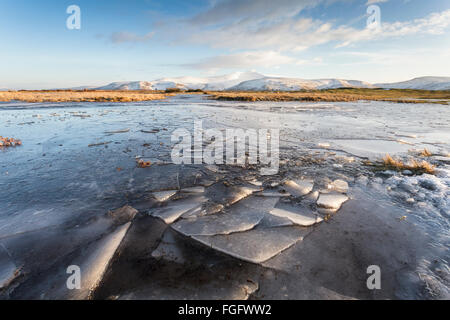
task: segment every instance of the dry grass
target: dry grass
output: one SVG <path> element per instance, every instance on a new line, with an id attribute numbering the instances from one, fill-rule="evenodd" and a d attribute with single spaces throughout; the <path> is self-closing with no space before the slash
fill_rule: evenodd
<path id="1" fill-rule="evenodd" d="M 431 157 L 433 155 L 429 150 L 425 148 L 424 150 L 420 151 L 420 155 L 424 157 Z"/>
<path id="2" fill-rule="evenodd" d="M 399 171 L 408 170 L 416 174 L 424 174 L 422 173 L 435 174 L 435 167 L 426 161 L 418 161 L 412 158 L 407 164 L 401 161 L 393 158 L 387 153 L 383 160 L 384 169 L 387 169 Z"/>
<path id="3" fill-rule="evenodd" d="M 130 102 L 156 100 L 164 99 L 171 94 L 163 94 L 159 92 L 145 91 L 88 91 L 56 90 L 54 91 L 14 91 L 0 92 L 0 101 L 21 101 L 34 103 L 37 102 Z"/>
<path id="4" fill-rule="evenodd" d="M 22 145 L 22 142 L 19 140 L 12 138 L 4 137 L 0 136 L 0 148 L 7 147 L 13 147 Z"/>
<path id="5" fill-rule="evenodd" d="M 362 100 L 384 101 L 402 103 L 436 103 L 448 105 L 450 101 L 450 91 L 405 90 L 391 90 L 369 89 L 356 89 L 353 88 L 349 89 L 310 90 L 293 92 L 207 92 L 216 100 L 243 101 L 253 102 L 260 101 L 293 101 L 316 102 L 348 102 Z"/>
<path id="6" fill-rule="evenodd" d="M 137 166 L 140 168 L 146 168 L 151 166 L 152 165 L 150 161 L 145 161 L 141 159 L 137 160 Z"/>

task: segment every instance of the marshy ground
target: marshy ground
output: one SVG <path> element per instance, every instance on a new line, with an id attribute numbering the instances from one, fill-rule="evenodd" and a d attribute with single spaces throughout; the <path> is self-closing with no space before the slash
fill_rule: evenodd
<path id="1" fill-rule="evenodd" d="M 433 91 L 417 90 L 395 89 L 390 90 L 378 89 L 367 89 L 344 88 L 340 89 L 314 90 L 308 90 L 296 92 L 210 92 L 212 99 L 228 101 L 248 101 L 252 102 L 259 101 L 293 101 L 316 102 L 351 102 L 363 100 L 370 101 L 381 101 L 403 103 L 424 103 L 424 102 L 448 105 L 450 101 L 450 91 Z"/>
<path id="2" fill-rule="evenodd" d="M 211 99 L 227 101 L 246 101 L 250 102 L 261 101 L 285 102 L 289 101 L 318 102 L 353 102 L 362 100 L 373 101 L 381 101 L 403 103 L 434 103 L 448 105 L 450 101 L 450 91 L 438 91 L 395 89 L 388 90 L 378 89 L 340 88 L 342 89 L 312 90 L 308 90 L 292 92 L 226 92 L 222 91 L 216 92 L 205 92 L 201 90 L 189 90 L 184 94 L 208 94 Z M 88 90 L 32 90 L 10 91 L 0 91 L 0 101 L 47 102 L 130 102 L 158 100 L 184 92 L 180 89 L 174 88 L 163 91 L 134 90 L 126 91 Z"/>

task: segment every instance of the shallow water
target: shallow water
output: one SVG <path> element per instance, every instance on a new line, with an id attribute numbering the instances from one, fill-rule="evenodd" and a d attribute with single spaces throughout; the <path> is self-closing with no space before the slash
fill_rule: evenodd
<path id="1" fill-rule="evenodd" d="M 300 173 L 325 185 L 327 180 L 345 177 L 347 181 L 364 189 L 377 201 L 390 203 L 405 210 L 412 221 L 433 238 L 433 243 L 442 253 L 443 269 L 448 271 L 449 247 L 450 175 L 448 157 L 450 149 L 450 110 L 448 106 L 429 104 L 394 104 L 381 102 L 327 103 L 274 103 L 270 102 L 254 103 L 211 101 L 198 96 L 179 96 L 168 100 L 122 104 L 86 103 L 29 104 L 16 102 L 0 104 L 0 135 L 22 139 L 23 146 L 0 149 L 0 240 L 24 233 L 64 224 L 76 225 L 141 198 L 153 191 L 191 186 L 194 166 L 170 166 L 171 133 L 178 128 L 185 128 L 192 132 L 195 120 L 203 120 L 203 128 L 269 128 L 280 129 L 280 158 L 291 163 L 280 168 L 284 175 Z M 425 147 L 439 157 L 429 159 L 439 167 L 437 177 L 408 177 L 399 173 L 375 174 L 358 161 L 367 158 L 375 160 L 387 153 L 401 157 L 406 157 Z M 136 157 L 151 161 L 154 165 L 147 170 L 136 167 Z M 307 159 L 321 159 L 320 164 L 296 165 L 294 160 L 300 157 Z M 360 182 L 362 177 L 368 177 L 368 184 Z M 414 197 L 414 203 L 406 200 Z"/>

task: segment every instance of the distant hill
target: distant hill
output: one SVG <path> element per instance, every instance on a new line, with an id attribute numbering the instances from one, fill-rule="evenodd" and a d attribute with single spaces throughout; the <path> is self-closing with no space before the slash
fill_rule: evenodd
<path id="1" fill-rule="evenodd" d="M 214 91 L 291 91 L 321 89 L 350 88 L 371 88 L 404 89 L 441 90 L 450 90 L 450 77 L 422 77 L 403 82 L 372 84 L 362 81 L 356 80 L 334 79 L 315 79 L 309 80 L 298 78 L 270 77 L 254 72 L 236 72 L 227 75 L 208 77 L 185 77 L 163 78 L 151 81 L 114 82 L 104 86 L 96 87 L 80 87 L 72 89 L 122 90 L 165 90 L 169 88 L 192 89 L 198 89 Z"/>
<path id="2" fill-rule="evenodd" d="M 387 83 L 375 84 L 376 87 L 392 89 L 408 89 L 431 90 L 450 90 L 450 77 L 434 77 L 428 76 L 430 77 L 421 77 L 406 81 L 402 82 L 392 83 Z"/>
<path id="3" fill-rule="evenodd" d="M 236 72 L 227 75 L 201 78 L 197 77 L 185 77 L 163 78 L 152 81 L 114 82 L 105 86 L 94 88 L 98 90 L 165 90 L 168 88 L 193 89 L 197 89 L 218 91 L 225 90 L 242 82 L 255 79 L 263 78 L 263 75 L 253 72 Z"/>
<path id="4" fill-rule="evenodd" d="M 228 89 L 234 91 L 296 91 L 301 90 L 322 89 L 345 88 L 373 88 L 371 84 L 365 82 L 354 80 L 328 79 L 308 80 L 292 78 L 270 77 L 264 77 L 266 78 L 246 81 Z"/>

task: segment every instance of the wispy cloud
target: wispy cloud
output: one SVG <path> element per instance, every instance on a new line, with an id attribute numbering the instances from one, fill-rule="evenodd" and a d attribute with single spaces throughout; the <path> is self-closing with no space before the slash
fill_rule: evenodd
<path id="1" fill-rule="evenodd" d="M 216 28 L 199 29 L 192 31 L 185 37 L 185 41 L 193 43 L 209 45 L 213 47 L 240 50 L 275 50 L 292 52 L 327 43 L 335 43 L 339 47 L 362 41 L 385 39 L 394 37 L 421 34 L 442 34 L 450 25 L 450 10 L 434 13 L 419 19 L 389 23 L 384 21 L 379 29 L 359 29 L 343 25 L 335 25 L 331 23 L 315 19 L 293 17 L 262 24 L 254 24 L 247 20 L 229 24 Z"/>
<path id="2" fill-rule="evenodd" d="M 371 29 L 363 27 L 358 28 L 351 24 L 337 24 L 335 20 L 325 21 L 319 18 L 308 17 L 301 12 L 306 9 L 321 5 L 342 2 L 346 0 L 220 0 L 213 1 L 211 6 L 202 12 L 190 18 L 180 19 L 165 19 L 165 24 L 155 25 L 157 32 L 161 34 L 163 41 L 170 41 L 175 45 L 204 45 L 218 49 L 224 49 L 232 54 L 224 54 L 181 65 L 187 67 L 211 71 L 221 69 L 261 67 L 274 67 L 288 64 L 295 65 L 310 65 L 319 63 L 308 59 L 299 58 L 299 52 L 321 45 L 328 44 L 338 48 L 369 41 L 383 41 L 387 39 L 411 35 L 426 34 L 434 35 L 445 33 L 450 25 L 450 10 L 434 13 L 419 19 L 393 22 L 382 22 L 380 28 Z M 366 4 L 381 3 L 389 0 L 367 0 Z M 359 19 L 365 19 L 364 14 Z"/>
<path id="3" fill-rule="evenodd" d="M 207 71 L 213 71 L 221 69 L 236 69 L 254 67 L 273 67 L 288 64 L 292 64 L 303 63 L 291 57 L 287 56 L 275 51 L 254 51 L 252 52 L 243 52 L 234 54 L 214 56 L 192 63 L 181 65 L 184 67 L 206 70 Z"/>
<path id="4" fill-rule="evenodd" d="M 378 3 L 388 2 L 390 0 L 368 0 L 366 4 L 366 5 L 370 5 Z"/>
<path id="5" fill-rule="evenodd" d="M 246 22 L 246 23 L 264 20 L 265 22 L 281 18 L 292 17 L 298 14 L 306 8 L 314 7 L 325 2 L 330 3 L 340 0 L 279 0 L 275 1 L 271 0 L 221 0 L 214 3 L 212 7 L 189 20 L 189 22 L 195 25 L 216 25 L 226 23 Z"/>
<path id="6" fill-rule="evenodd" d="M 149 40 L 154 36 L 154 32 L 151 32 L 146 34 L 142 36 L 140 36 L 134 33 L 123 31 L 119 32 L 117 32 L 113 33 L 110 37 L 110 41 L 116 44 L 127 43 L 132 43 L 145 42 Z"/>

